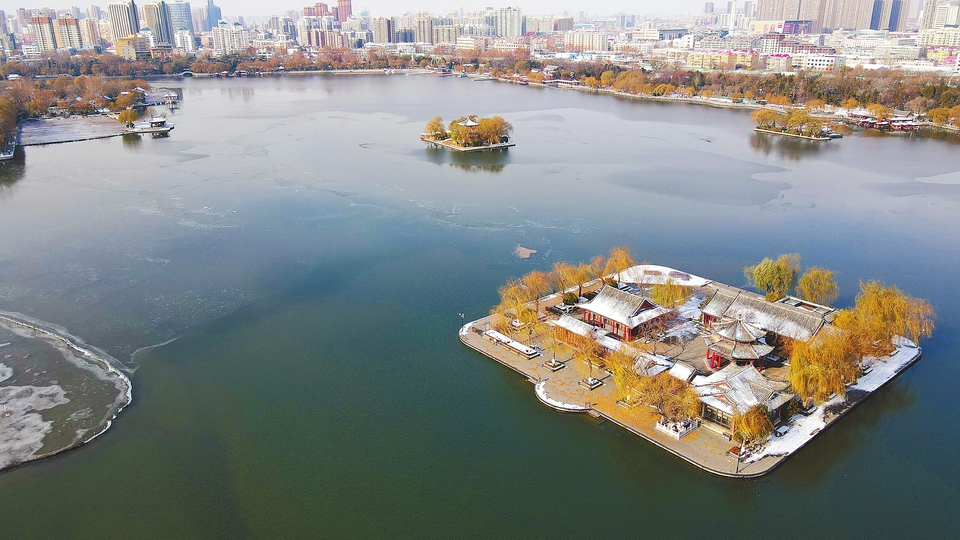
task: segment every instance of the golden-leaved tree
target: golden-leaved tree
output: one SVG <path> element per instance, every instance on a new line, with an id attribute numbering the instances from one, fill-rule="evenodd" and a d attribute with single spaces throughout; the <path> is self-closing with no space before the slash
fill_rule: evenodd
<path id="1" fill-rule="evenodd" d="M 773 425 L 769 416 L 769 412 L 765 406 L 761 405 L 756 405 L 748 409 L 743 415 L 735 415 L 734 422 L 735 430 L 734 437 L 745 444 L 749 444 L 752 441 L 757 441 L 764 440 L 769 437 L 773 430 Z"/>
<path id="2" fill-rule="evenodd" d="M 621 273 L 627 269 L 637 265 L 637 262 L 633 256 L 631 250 L 625 246 L 620 246 L 611 249 L 609 257 L 606 262 L 606 266 L 604 269 L 604 274 L 616 274 L 616 281 L 620 282 Z"/>
<path id="3" fill-rule="evenodd" d="M 700 412 L 700 404 L 699 397 L 690 384 L 673 376 L 665 371 L 652 377 L 644 377 L 641 392 L 641 401 L 654 408 L 658 412 L 665 422 L 671 423 L 680 422 L 692 418 Z"/>
<path id="4" fill-rule="evenodd" d="M 837 317 L 834 324 L 848 335 L 855 353 L 859 357 L 882 357 L 891 354 L 895 350 L 894 338 L 901 335 L 915 342 L 932 335 L 936 317 L 933 307 L 926 301 L 908 296 L 896 286 L 887 286 L 878 281 L 868 281 L 860 283 L 860 292 L 852 309 L 842 311 Z"/>
<path id="5" fill-rule="evenodd" d="M 807 269 L 797 282 L 796 290 L 799 297 L 805 300 L 820 304 L 828 304 L 836 300 L 839 295 L 839 288 L 834 277 L 834 272 L 820 267 L 812 267 Z"/>
<path id="6" fill-rule="evenodd" d="M 830 327 L 825 327 L 811 340 L 794 342 L 791 346 L 788 379 L 795 394 L 804 401 L 812 401 L 819 404 L 828 400 L 834 395 L 845 397 L 847 384 L 854 382 L 860 376 L 860 365 L 849 335 Z"/>
<path id="7" fill-rule="evenodd" d="M 651 300 L 658 305 L 665 307 L 672 308 L 682 304 L 687 301 L 692 292 L 692 288 L 679 283 L 672 278 L 667 278 L 665 281 L 654 284 L 651 290 Z"/>
<path id="8" fill-rule="evenodd" d="M 755 266 L 749 266 L 744 269 L 744 273 L 748 280 L 765 293 L 767 300 L 776 301 L 786 296 L 795 285 L 800 269 L 799 263 L 800 259 L 800 254 L 785 254 L 779 256 L 775 261 L 767 257 Z"/>
<path id="9" fill-rule="evenodd" d="M 448 134 L 441 117 L 438 116 L 428 122 L 425 128 L 425 133 L 431 138 L 437 140 L 442 140 L 448 138 Z"/>

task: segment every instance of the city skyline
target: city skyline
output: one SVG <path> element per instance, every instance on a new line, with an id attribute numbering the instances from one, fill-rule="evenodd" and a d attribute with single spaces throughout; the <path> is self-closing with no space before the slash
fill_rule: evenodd
<path id="1" fill-rule="evenodd" d="M 453 3 L 440 0 L 361 0 L 354 3 L 354 12 L 360 12 L 368 8 L 372 14 L 397 15 L 405 12 L 424 11 L 439 13 L 462 9 L 466 12 L 482 10 L 488 7 L 518 6 L 526 13 L 551 14 L 562 12 L 576 13 L 584 11 L 594 15 L 606 15 L 616 13 L 674 15 L 697 14 L 703 11 L 704 2 L 697 0 L 601 0 L 587 3 L 573 0 L 528 0 L 493 3 L 481 0 Z M 254 0 L 222 0 L 215 3 L 229 16 L 264 16 L 281 14 L 287 11 L 301 11 L 305 6 L 314 5 L 315 1 L 287 1 L 280 3 L 265 3 Z M 36 6 L 22 5 L 27 2 L 16 0 L 0 0 L 0 8 L 9 14 L 19 8 L 38 9 L 45 7 L 56 9 L 67 9 L 75 5 L 84 10 L 91 2 L 48 1 L 38 2 Z M 108 0 L 91 3 L 104 9 Z M 201 0 L 190 2 L 198 7 L 206 3 Z M 325 2 L 332 6 L 336 4 L 336 0 Z M 717 2 L 718 9 L 722 3 Z"/>

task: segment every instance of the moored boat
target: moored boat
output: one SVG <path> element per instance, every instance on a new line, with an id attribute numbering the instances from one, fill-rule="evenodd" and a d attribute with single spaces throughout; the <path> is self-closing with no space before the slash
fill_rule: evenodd
<path id="1" fill-rule="evenodd" d="M 160 116 L 154 116 L 149 122 L 137 123 L 133 124 L 127 128 L 126 132 L 132 134 L 166 134 L 173 130 L 175 126 L 167 123 L 166 117 Z"/>

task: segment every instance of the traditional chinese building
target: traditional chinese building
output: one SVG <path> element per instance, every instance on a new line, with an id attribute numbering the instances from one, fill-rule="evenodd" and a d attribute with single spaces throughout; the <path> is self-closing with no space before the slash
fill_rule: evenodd
<path id="1" fill-rule="evenodd" d="M 741 366 L 732 363 L 709 376 L 698 376 L 693 379 L 692 383 L 702 402 L 701 417 L 710 428 L 732 434 L 736 428 L 734 418 L 744 414 L 754 406 L 761 405 L 767 409 L 774 424 L 787 419 L 787 404 L 796 397 L 785 390 L 789 384 L 767 378 L 751 365 Z"/>
<path id="2" fill-rule="evenodd" d="M 706 360 L 711 369 L 719 369 L 724 363 L 731 362 L 741 365 L 747 363 L 762 368 L 764 358 L 775 349 L 765 342 L 767 332 L 741 320 L 728 320 L 712 323 L 713 332 L 704 338 L 707 344 Z"/>
<path id="3" fill-rule="evenodd" d="M 625 341 L 632 341 L 647 327 L 660 318 L 670 314 L 671 310 L 657 305 L 646 298 L 626 292 L 610 286 L 604 286 L 598 294 L 590 301 L 579 306 L 584 312 L 583 320 L 588 323 L 604 329 L 610 333 Z"/>

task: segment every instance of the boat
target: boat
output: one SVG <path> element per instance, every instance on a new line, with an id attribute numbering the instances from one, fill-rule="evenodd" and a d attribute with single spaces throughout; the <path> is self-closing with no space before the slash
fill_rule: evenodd
<path id="1" fill-rule="evenodd" d="M 13 159 L 17 145 L 17 141 L 16 137 L 8 137 L 7 142 L 4 148 L 0 154 L 0 162 L 8 161 Z"/>
<path id="2" fill-rule="evenodd" d="M 147 134 L 162 135 L 167 134 L 174 129 L 175 125 L 167 123 L 166 117 L 160 116 L 154 116 L 149 122 L 137 123 L 131 125 L 127 128 L 126 133 L 133 134 Z"/>

